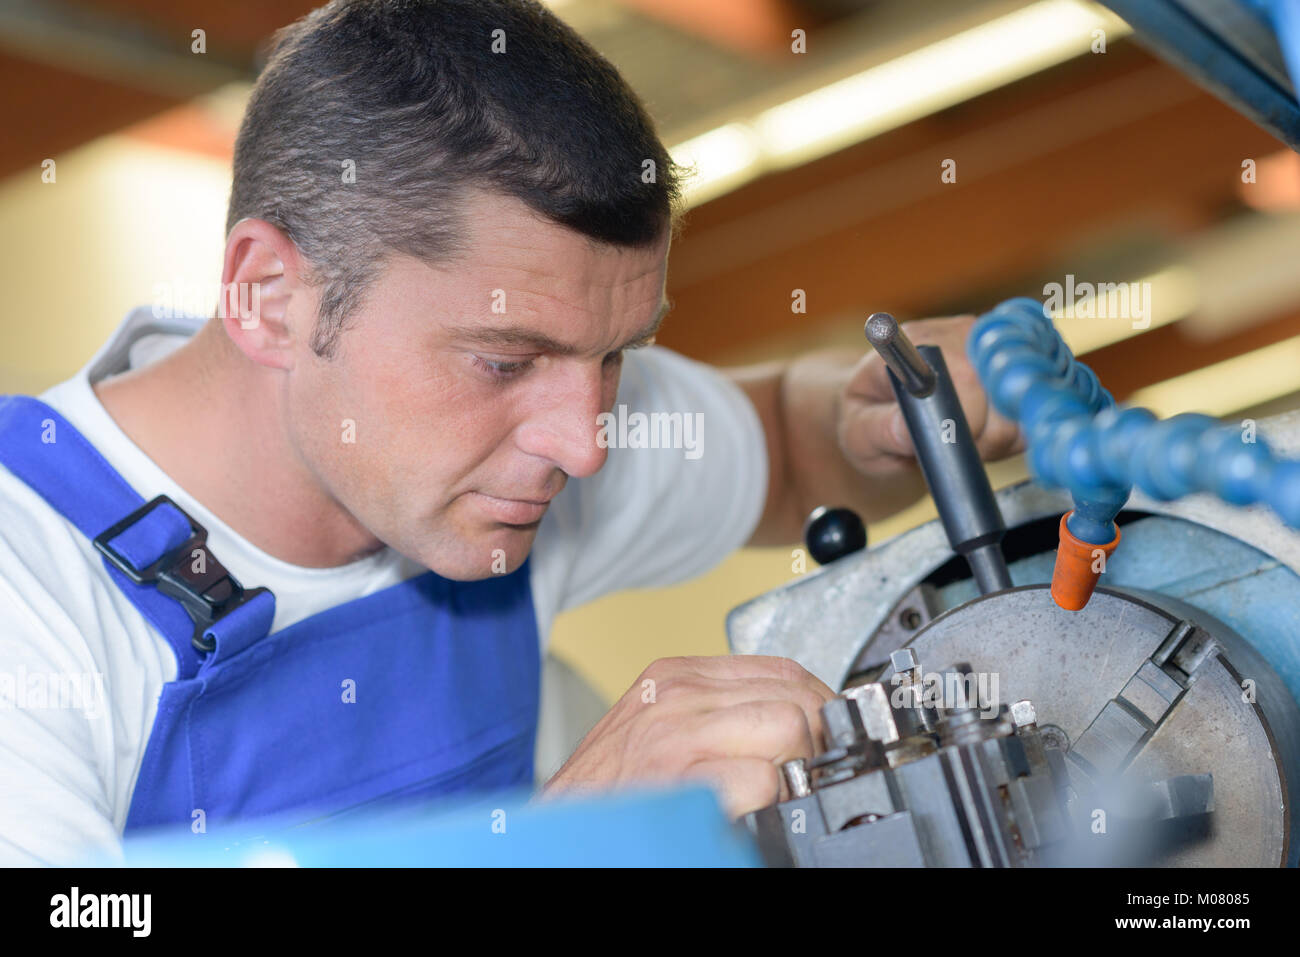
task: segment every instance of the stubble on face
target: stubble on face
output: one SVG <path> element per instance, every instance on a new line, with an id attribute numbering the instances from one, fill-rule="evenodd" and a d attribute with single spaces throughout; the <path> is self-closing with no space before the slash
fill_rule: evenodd
<path id="1" fill-rule="evenodd" d="M 660 318 L 669 239 L 645 250 L 608 247 L 542 219 L 514 199 L 476 192 L 468 201 L 469 252 L 457 262 L 434 267 L 406 256 L 392 256 L 342 333 L 335 358 L 325 361 L 307 350 L 285 387 L 286 422 L 301 459 L 336 500 L 383 543 L 445 577 L 466 581 L 514 571 L 524 562 L 534 542 L 548 502 L 571 478 L 595 473 L 605 459 L 595 443 L 597 413 L 611 409 L 617 393 L 620 351 Z M 565 348 L 561 353 L 518 338 L 526 333 L 542 335 Z"/>

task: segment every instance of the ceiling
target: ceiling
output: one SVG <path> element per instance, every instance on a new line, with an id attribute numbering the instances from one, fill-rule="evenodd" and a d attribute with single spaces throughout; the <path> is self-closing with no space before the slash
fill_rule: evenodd
<path id="1" fill-rule="evenodd" d="M 82 143 L 232 83 L 251 83 L 272 32 L 316 7 L 314 0 L 251 0 L 214 4 L 206 0 L 7 0 L 0 8 L 0 111 L 9 121 L 0 128 L 0 176 L 11 174 Z M 549 4 L 613 63 L 641 95 L 667 143 L 677 142 L 777 93 L 813 87 L 870 61 L 1024 4 L 1020 0 L 768 0 L 553 0 Z M 790 39 L 794 30 L 805 30 L 807 54 L 793 54 Z M 204 29 L 205 53 L 191 52 L 193 30 Z"/>
<path id="2" fill-rule="evenodd" d="M 674 245 L 668 290 L 677 307 L 660 340 L 688 355 L 720 362 L 754 361 L 830 343 L 861 347 L 861 317 L 880 308 L 906 316 L 981 310 L 1006 295 L 1031 294 L 1067 274 L 1128 281 L 1156 274 L 1205 278 L 1194 294 L 1175 282 L 1162 300 L 1179 306 L 1142 335 L 1080 332 L 1092 361 L 1121 396 L 1232 358 L 1300 339 L 1300 290 L 1284 252 L 1300 241 L 1300 168 L 1267 162 L 1281 144 L 1132 42 L 1117 42 L 1105 56 L 1079 56 L 789 169 L 769 170 L 692 210 L 683 239 Z M 312 8 L 312 0 L 212 3 L 208 0 L 7 0 L 0 13 L 0 177 L 39 176 L 40 161 L 123 129 L 133 141 L 227 161 L 243 103 L 271 32 Z M 549 4 L 612 61 L 646 103 L 669 147 L 1026 6 L 1026 0 L 552 0 Z M 945 158 L 958 159 L 960 182 L 943 186 L 935 171 Z M 1244 157 L 1260 160 L 1260 181 L 1245 189 L 1239 175 Z M 791 289 L 806 290 L 809 312 L 793 321 L 789 306 Z M 206 30 L 206 54 L 191 54 L 191 31 Z M 794 53 L 789 40 L 795 30 L 806 30 L 806 54 Z"/>

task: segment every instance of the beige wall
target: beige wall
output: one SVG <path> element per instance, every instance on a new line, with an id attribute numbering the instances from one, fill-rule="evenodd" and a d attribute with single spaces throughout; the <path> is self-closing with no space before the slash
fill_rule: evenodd
<path id="1" fill-rule="evenodd" d="M 558 619 L 552 641 L 555 651 L 579 669 L 611 703 L 630 687 L 644 666 L 657 657 L 727 653 L 724 616 L 735 606 L 795 578 L 793 548 L 741 549 L 704 577 L 669 588 L 622 592 L 566 613 Z M 873 544 L 934 516 L 933 505 L 927 500 L 868 531 Z M 801 566 L 815 571 L 816 563 L 807 558 Z M 1010 463 L 1014 473 L 1018 464 Z"/>
<path id="2" fill-rule="evenodd" d="M 39 166 L 0 185 L 0 275 L 6 294 L 0 325 L 0 391 L 37 391 L 72 374 L 93 354 L 131 306 L 152 303 L 158 282 L 216 283 L 220 280 L 224 211 L 229 187 L 227 166 L 217 161 L 145 145 L 114 135 L 57 158 L 54 183 L 43 183 Z"/>

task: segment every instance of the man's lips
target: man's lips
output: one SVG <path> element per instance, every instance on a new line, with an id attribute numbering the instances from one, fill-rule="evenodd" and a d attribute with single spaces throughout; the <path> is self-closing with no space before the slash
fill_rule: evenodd
<path id="1" fill-rule="evenodd" d="M 513 525 L 526 525 L 535 523 L 542 518 L 549 504 L 550 499 L 540 500 L 529 500 L 500 498 L 476 491 L 469 493 L 486 513 L 496 521 Z"/>

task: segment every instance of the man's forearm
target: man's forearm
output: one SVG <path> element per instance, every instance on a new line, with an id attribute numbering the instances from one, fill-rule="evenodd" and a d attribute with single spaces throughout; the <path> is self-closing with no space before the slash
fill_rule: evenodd
<path id="1" fill-rule="evenodd" d="M 806 515 L 819 504 L 851 506 L 867 523 L 880 520 L 917 500 L 924 492 L 924 484 L 913 462 L 900 460 L 893 474 L 867 479 L 845 458 L 840 441 L 840 404 L 844 389 L 863 352 L 843 347 L 807 353 L 792 360 L 726 371 L 752 399 L 768 439 L 769 479 L 767 501 L 762 519 L 748 545 L 754 546 L 790 544 L 799 540 Z"/>

